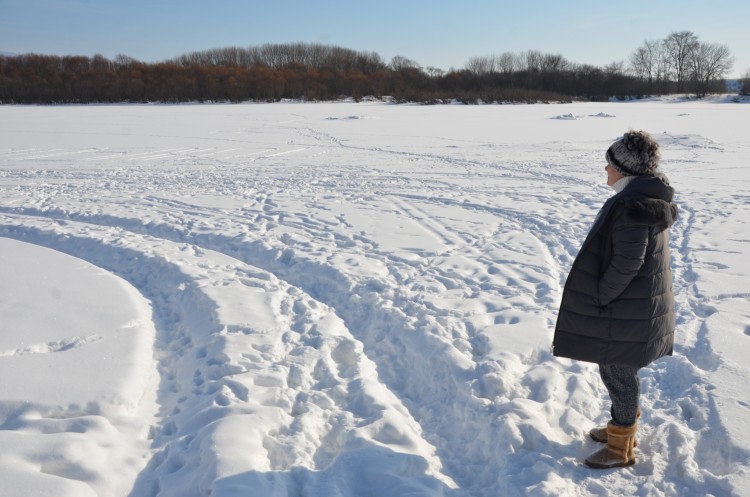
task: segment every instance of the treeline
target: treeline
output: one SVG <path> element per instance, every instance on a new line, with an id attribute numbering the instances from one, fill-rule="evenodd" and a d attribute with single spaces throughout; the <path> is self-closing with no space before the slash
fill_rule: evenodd
<path id="1" fill-rule="evenodd" d="M 4 103 L 87 103 L 104 102 L 275 101 L 283 99 L 330 100 L 346 97 L 393 97 L 396 101 L 437 102 L 456 99 L 468 102 L 485 101 L 568 101 L 576 97 L 603 98 L 610 95 L 627 94 L 629 77 L 593 67 L 565 74 L 534 68 L 520 68 L 511 74 L 479 74 L 467 68 L 446 73 L 434 68 L 422 68 L 416 62 L 397 56 L 387 65 L 377 54 L 356 52 L 336 47 L 295 44 L 291 45 L 271 45 L 252 49 L 231 48 L 192 53 L 167 62 L 149 64 L 123 56 L 110 60 L 98 55 L 91 58 L 79 56 L 61 57 L 35 54 L 0 58 L 0 101 Z"/>
<path id="2" fill-rule="evenodd" d="M 621 62 L 602 67 L 573 64 L 560 55 L 532 51 L 471 59 L 463 69 L 445 72 L 433 67 L 424 68 L 414 61 L 398 55 L 386 64 L 377 53 L 317 44 L 294 43 L 242 48 L 232 47 L 191 53 L 161 63 L 146 63 L 119 54 L 113 61 L 99 55 L 93 57 L 36 55 L 0 56 L 0 103 L 102 103 L 106 102 L 275 101 L 283 99 L 332 100 L 344 97 L 390 97 L 396 100 L 428 103 L 455 100 L 471 102 L 595 100 L 643 95 L 658 90 L 663 93 L 682 90 L 680 80 L 674 81 L 673 72 L 662 71 L 656 79 L 651 73 L 635 71 L 633 59 L 630 67 Z M 723 74 L 715 70 L 705 83 L 717 86 Z"/>

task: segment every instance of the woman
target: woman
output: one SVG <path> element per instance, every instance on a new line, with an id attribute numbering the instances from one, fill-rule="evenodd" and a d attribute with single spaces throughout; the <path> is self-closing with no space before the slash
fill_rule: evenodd
<path id="1" fill-rule="evenodd" d="M 596 468 L 624 467 L 634 464 L 640 389 L 638 370 L 660 357 L 672 354 L 675 322 L 669 249 L 668 229 L 676 220 L 677 208 L 672 201 L 674 192 L 665 176 L 658 171 L 659 145 L 645 132 L 630 131 L 610 146 L 605 155 L 608 183 L 616 192 L 602 207 L 572 266 L 564 289 L 553 342 L 554 355 L 598 364 L 601 377 L 611 400 L 611 419 L 605 428 L 591 430 L 590 437 L 607 445 L 586 459 L 586 465 Z"/>

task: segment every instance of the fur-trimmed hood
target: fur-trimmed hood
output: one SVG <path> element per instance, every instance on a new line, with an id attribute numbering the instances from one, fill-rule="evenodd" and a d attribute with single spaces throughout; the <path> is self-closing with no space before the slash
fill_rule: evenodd
<path id="1" fill-rule="evenodd" d="M 678 208 L 672 201 L 674 194 L 674 189 L 669 185 L 668 178 L 661 173 L 640 176 L 634 179 L 620 194 L 624 207 L 626 224 L 634 226 L 656 226 L 662 229 L 666 229 L 674 224 L 678 216 Z"/>
<path id="2" fill-rule="evenodd" d="M 665 229 L 673 225 L 677 218 L 678 214 L 678 210 L 676 204 L 659 199 L 647 199 L 625 201 L 625 218 L 626 224 L 633 226 L 656 226 L 662 229 Z"/>
<path id="3" fill-rule="evenodd" d="M 624 206 L 624 217 L 626 224 L 633 226 L 656 226 L 661 231 L 668 228 L 676 221 L 678 214 L 677 206 L 672 202 L 674 190 L 669 184 L 668 178 L 663 173 L 650 173 L 635 177 L 622 191 L 609 198 L 602 208 L 581 248 L 582 252 L 600 230 L 604 228 L 615 205 Z"/>

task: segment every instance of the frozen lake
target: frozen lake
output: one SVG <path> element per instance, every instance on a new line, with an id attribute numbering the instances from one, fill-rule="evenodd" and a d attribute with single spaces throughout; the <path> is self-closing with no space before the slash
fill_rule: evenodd
<path id="1" fill-rule="evenodd" d="M 465 496 L 750 496 L 750 307 L 749 303 L 750 105 L 658 100 L 654 102 L 505 106 L 426 106 L 371 103 L 200 105 L 0 106 L 0 334 L 0 474 L 4 495 L 175 497 L 428 495 Z M 600 206 L 613 193 L 606 185 L 604 150 L 630 128 L 648 130 L 662 145 L 662 168 L 675 188 L 681 217 L 670 233 L 678 320 L 675 354 L 644 369 L 638 464 L 626 470 L 594 472 L 582 466 L 582 459 L 596 448 L 585 432 L 609 418 L 606 394 L 594 365 L 553 358 L 550 349 L 561 289 L 570 266 Z"/>

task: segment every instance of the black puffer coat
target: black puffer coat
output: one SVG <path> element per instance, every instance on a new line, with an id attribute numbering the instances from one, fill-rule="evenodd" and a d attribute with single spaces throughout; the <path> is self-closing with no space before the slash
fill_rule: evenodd
<path id="1" fill-rule="evenodd" d="M 674 301 L 670 260 L 668 230 L 677 217 L 677 207 L 672 201 L 674 191 L 663 174 L 646 174 L 635 178 L 624 189 L 606 202 L 576 257 L 565 285 L 553 343 L 554 355 L 601 364 L 612 364 L 642 367 L 662 356 L 672 354 L 675 328 Z"/>

